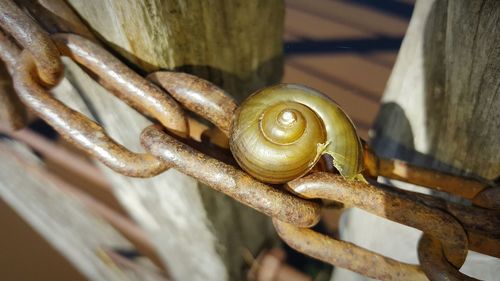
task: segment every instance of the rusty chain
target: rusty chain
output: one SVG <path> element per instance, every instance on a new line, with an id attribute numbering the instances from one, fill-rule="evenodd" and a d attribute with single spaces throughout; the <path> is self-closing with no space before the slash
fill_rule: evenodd
<path id="1" fill-rule="evenodd" d="M 260 212 L 272 217 L 275 228 L 284 241 L 297 250 L 336 266 L 343 267 L 370 277 L 386 280 L 456 280 L 473 279 L 459 272 L 469 249 L 500 258 L 500 241 L 499 188 L 484 180 L 463 178 L 448 174 L 420 168 L 393 159 L 379 159 L 366 145 L 364 158 L 366 175 L 374 179 L 373 184 L 346 180 L 336 173 L 315 172 L 287 183 L 284 188 L 277 188 L 258 181 L 237 167 L 227 150 L 220 149 L 219 154 L 203 150 L 203 146 L 189 140 L 189 128 L 186 115 L 181 106 L 214 124 L 222 135 L 229 136 L 232 117 L 238 105 L 225 92 L 207 81 L 185 73 L 167 72 L 152 73 L 145 79 L 102 48 L 86 27 L 61 0 L 45 1 L 50 7 L 66 14 L 71 21 L 65 22 L 52 17 L 32 1 L 18 1 L 32 16 L 27 15 L 12 0 L 2 0 L 0 4 L 0 56 L 12 76 L 16 94 L 25 106 L 49 124 L 62 136 L 118 173 L 134 177 L 152 177 L 172 167 Z M 100 125 L 64 105 L 49 93 L 62 77 L 63 67 L 60 56 L 69 57 L 92 75 L 98 83 L 139 112 L 156 120 L 159 124 L 145 128 L 140 137 L 146 153 L 131 152 L 108 136 Z M 420 265 L 402 263 L 347 242 L 337 240 L 309 229 L 320 220 L 321 203 L 313 199 L 327 199 L 342 203 L 347 207 L 358 207 L 381 217 L 424 231 L 418 247 Z M 405 191 L 375 183 L 377 175 L 405 181 L 462 197 L 473 204 L 467 205 L 453 203 L 431 196 Z M 22 126 L 18 115 L 23 109 L 6 102 L 9 92 L 1 90 L 0 95 L 0 117 L 13 124 L 13 130 Z"/>

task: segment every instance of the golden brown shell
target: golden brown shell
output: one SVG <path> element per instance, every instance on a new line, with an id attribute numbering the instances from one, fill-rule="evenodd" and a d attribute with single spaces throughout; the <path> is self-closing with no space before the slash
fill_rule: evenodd
<path id="1" fill-rule="evenodd" d="M 362 169 L 362 147 L 352 122 L 336 103 L 324 95 L 312 89 L 300 85 L 288 84 L 281 84 L 258 91 L 245 100 L 235 113 L 230 138 L 230 148 L 236 160 L 243 170 L 261 181 L 271 183 L 283 183 L 301 176 L 311 170 L 322 154 L 330 154 L 333 158 L 334 166 L 345 178 L 350 179 L 359 177 Z"/>

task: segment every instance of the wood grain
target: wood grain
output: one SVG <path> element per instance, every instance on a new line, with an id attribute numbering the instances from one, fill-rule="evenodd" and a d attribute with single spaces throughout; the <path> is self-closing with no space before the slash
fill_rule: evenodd
<path id="1" fill-rule="evenodd" d="M 278 82 L 282 74 L 282 41 L 284 6 L 281 0 L 236 2 L 231 0 L 217 1 L 163 1 L 159 0 L 137 1 L 95 0 L 89 1 L 71 0 L 68 1 L 99 37 L 116 52 L 143 71 L 150 72 L 160 69 L 180 69 L 205 78 L 221 86 L 240 100 L 258 88 L 270 83 Z"/>
<path id="2" fill-rule="evenodd" d="M 500 36 L 499 29 L 500 7 L 497 1 L 437 0 L 421 0 L 416 3 L 414 12 L 382 100 L 383 104 L 372 130 L 372 142 L 377 154 L 384 157 L 399 158 L 421 166 L 461 173 L 471 172 L 489 178 L 499 177 L 500 172 L 500 147 L 497 140 L 500 135 L 500 120 L 499 115 L 500 101 L 498 97 L 500 68 L 499 43 Z M 400 260 L 414 263 L 418 262 L 416 248 L 421 232 L 396 224 L 353 208 L 343 215 L 340 231 L 341 238 Z M 459 271 L 482 280 L 494 280 L 498 274 L 498 259 L 469 251 L 466 262 Z M 367 278 L 340 269 L 335 271 L 332 280 L 367 280 Z M 430 190 L 399 182 L 383 180 L 402 188 L 429 193 Z M 390 236 L 392 243 L 379 243 Z"/>
<path id="3" fill-rule="evenodd" d="M 375 134 L 374 143 L 378 153 L 391 157 L 404 157 L 418 164 L 465 173 L 471 172 L 490 179 L 500 176 L 500 148 L 498 140 L 500 133 L 500 7 L 495 0 L 472 1 L 435 1 L 429 13 L 419 24 L 421 32 L 405 38 L 401 52 L 386 89 L 383 100 L 384 104 L 374 127 Z M 386 145 L 386 141 L 404 147 L 398 150 Z"/>
<path id="4" fill-rule="evenodd" d="M 208 3 L 204 1 L 86 1 L 70 0 L 69 3 L 113 53 L 123 58 L 133 69 L 143 74 L 160 69 L 181 70 L 206 78 L 222 87 L 239 100 L 246 96 L 256 89 L 279 80 L 282 72 L 283 1 L 250 1 L 246 2 L 220 1 Z M 243 280 L 245 264 L 242 252 L 248 250 L 255 255 L 265 241 L 274 237 L 268 219 L 220 194 L 214 192 L 200 185 L 194 180 L 172 169 L 152 179 L 136 179 L 120 176 L 106 168 L 101 167 L 112 184 L 115 195 L 130 215 L 145 231 L 156 246 L 174 280 Z M 106 92 L 72 64 L 68 63 L 68 76 L 72 86 L 59 92 L 58 96 L 76 108 L 87 108 L 89 113 L 102 124 L 111 136 L 134 151 L 140 151 L 139 133 L 151 122 Z M 80 99 L 80 106 L 74 103 Z"/>

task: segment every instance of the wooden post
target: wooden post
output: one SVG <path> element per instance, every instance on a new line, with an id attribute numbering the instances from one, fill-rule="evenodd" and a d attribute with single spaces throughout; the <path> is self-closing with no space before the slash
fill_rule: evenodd
<path id="1" fill-rule="evenodd" d="M 382 100 L 383 104 L 372 131 L 372 144 L 377 154 L 384 157 L 403 159 L 417 165 L 464 174 L 471 173 L 490 179 L 500 176 L 500 147 L 498 139 L 500 134 L 500 6 L 496 0 L 420 0 L 416 4 L 412 18 Z M 347 227 L 342 230 L 341 236 L 353 242 L 406 262 L 417 263 L 416 246 L 420 233 L 356 210 L 349 213 L 346 219 Z M 483 280 L 495 279 L 498 274 L 498 262 L 493 258 L 471 254 L 461 271 Z M 357 280 L 353 273 L 337 270 L 333 280 Z M 379 243 L 388 237 L 393 238 L 390 243 Z M 370 235 L 366 235 L 368 228 Z"/>
<path id="2" fill-rule="evenodd" d="M 422 17 L 419 32 L 407 35 L 383 97 L 383 105 L 375 125 L 373 142 L 377 153 L 389 157 L 401 157 L 421 165 L 429 165 L 438 169 L 449 169 L 453 167 L 464 172 L 471 172 L 492 180 L 500 175 L 500 147 L 498 139 L 500 135 L 500 47 L 500 7 L 496 0 L 460 1 L 433 1 L 429 4 L 420 3 L 416 5 L 430 5 L 428 17 Z"/>
<path id="3" fill-rule="evenodd" d="M 111 51 L 125 60 L 135 70 L 144 74 L 160 69 L 178 70 L 188 72 L 206 78 L 222 87 L 239 101 L 255 90 L 268 84 L 278 82 L 282 73 L 282 39 L 284 7 L 282 1 L 187 1 L 138 1 L 94 0 L 88 1 L 70 0 L 67 1 L 88 25 L 98 38 L 105 42 Z M 107 177 L 112 183 L 115 194 L 134 220 L 141 226 L 153 241 L 174 280 L 244 280 L 243 269 L 247 262 L 244 258 L 246 253 L 256 254 L 265 241 L 275 236 L 267 218 L 240 204 L 199 184 L 191 178 L 173 170 L 151 179 L 135 179 L 122 176 L 102 166 Z M 68 77 L 78 95 L 71 95 L 71 91 L 56 91 L 57 95 L 68 104 L 87 112 L 104 126 L 111 136 L 132 150 L 140 151 L 139 134 L 150 122 L 97 85 L 72 63 L 66 62 Z"/>
<path id="4" fill-rule="evenodd" d="M 247 3 L 227 0 L 206 2 L 198 0 L 192 1 L 125 1 L 109 0 L 105 1 L 93 0 L 89 1 L 69 0 L 71 5 L 90 27 L 110 48 L 133 64 L 137 70 L 147 73 L 160 69 L 172 69 L 189 72 L 205 78 L 219 85 L 240 100 L 262 86 L 278 82 L 282 74 L 282 43 L 284 8 L 283 2 L 279 0 L 268 1 L 260 0 Z"/>

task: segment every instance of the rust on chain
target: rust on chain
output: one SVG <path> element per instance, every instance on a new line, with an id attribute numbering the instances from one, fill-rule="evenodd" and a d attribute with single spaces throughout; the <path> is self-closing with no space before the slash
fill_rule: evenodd
<path id="1" fill-rule="evenodd" d="M 116 142 L 106 135 L 103 128 L 82 114 L 71 109 L 52 97 L 37 81 L 34 77 L 36 69 L 34 61 L 29 51 L 25 50 L 21 55 L 18 62 L 13 79 L 15 88 L 20 98 L 26 105 L 70 142 L 82 149 L 105 164 L 112 169 L 125 175 L 137 177 L 148 177 L 160 173 L 168 168 L 165 164 L 149 154 L 138 154 L 131 152 Z"/>
<path id="2" fill-rule="evenodd" d="M 92 40 L 93 41 L 97 41 L 96 37 L 93 34 L 82 21 L 72 8 L 68 6 L 64 0 L 45 0 L 41 1 L 25 0 L 15 0 L 19 5 L 27 9 L 30 13 L 45 30 L 50 33 L 72 33 L 80 35 Z"/>
<path id="3" fill-rule="evenodd" d="M 369 149 L 365 149 L 364 159 L 366 171 L 373 177 L 382 176 L 390 179 L 394 179 L 425 187 L 437 190 L 438 191 L 450 193 L 468 199 L 472 199 L 484 189 L 488 187 L 488 183 L 479 180 L 474 178 L 468 178 L 434 170 L 424 168 L 415 166 L 403 161 L 395 159 L 387 159 L 379 158 Z"/>
<path id="4" fill-rule="evenodd" d="M 418 245 L 418 257 L 423 270 L 429 279 L 435 281 L 450 281 L 477 280 L 466 275 L 460 272 L 451 264 L 448 261 L 444 255 L 441 243 L 436 239 L 429 235 L 423 234 Z"/>
<path id="5" fill-rule="evenodd" d="M 210 157 L 173 138 L 156 126 L 150 126 L 144 130 L 141 136 L 141 142 L 148 151 L 162 160 L 168 165 L 194 178 L 216 190 L 222 192 L 230 197 L 267 215 L 292 224 L 304 227 L 309 227 L 314 225 L 318 222 L 320 214 L 320 207 L 318 203 L 299 198 L 279 189 L 261 183 L 239 169 Z"/>
<path id="6" fill-rule="evenodd" d="M 57 48 L 50 38 L 47 32 L 40 27 L 33 19 L 28 16 L 11 0 L 2 0 L 0 3 L 0 25 L 2 29 L 15 38 L 18 43 L 24 48 L 28 49 L 36 58 L 36 62 L 38 74 L 42 81 L 48 85 L 56 85 L 62 77 L 63 73 L 63 65 Z"/>
<path id="7" fill-rule="evenodd" d="M 500 225 L 500 212 L 496 210 L 483 208 L 477 206 L 451 202 L 434 196 L 389 186 L 382 184 L 377 184 L 378 188 L 391 193 L 398 194 L 398 196 L 408 197 L 413 201 L 426 205 L 433 208 L 440 209 L 445 212 L 450 214 L 457 219 L 467 232 L 472 232 L 481 233 L 492 238 L 500 238 L 500 228 L 497 227 Z"/>
<path id="8" fill-rule="evenodd" d="M 500 225 L 500 212 L 496 210 L 483 208 L 472 205 L 465 205 L 452 202 L 429 195 L 401 189 L 383 185 L 379 186 L 389 191 L 409 197 L 413 200 L 434 208 L 439 209 L 453 216 L 463 227 L 468 237 L 469 243 L 469 249 L 478 252 L 486 254 L 500 258 L 500 228 L 497 227 Z"/>
<path id="9" fill-rule="evenodd" d="M 190 74 L 175 72 L 160 71 L 151 74 L 147 77 L 160 86 L 172 95 L 175 99 L 189 110 L 206 119 L 216 126 L 227 136 L 229 136 L 232 118 L 237 105 L 234 99 L 221 89 L 208 81 Z"/>
<path id="10" fill-rule="evenodd" d="M 23 128 L 27 121 L 27 114 L 25 108 L 15 93 L 10 76 L 13 74 L 16 59 L 20 56 L 20 50 L 0 29 L 0 58 L 4 63 L 3 65 L 0 61 L 0 126 L 8 130 L 17 130 Z"/>
<path id="11" fill-rule="evenodd" d="M 475 205 L 490 209 L 500 210 L 500 187 L 497 186 L 493 186 L 483 190 L 474 197 L 472 201 Z"/>
<path id="12" fill-rule="evenodd" d="M 287 184 L 290 189 L 297 194 L 306 198 L 319 198 L 342 202 L 348 207 L 357 207 L 374 214 L 405 225 L 416 228 L 435 237 L 443 242 L 444 249 L 447 259 L 458 268 L 462 265 L 467 254 L 468 242 L 465 231 L 455 218 L 447 213 L 437 209 L 428 206 L 407 196 L 385 189 L 376 187 L 369 184 L 357 181 L 346 181 L 342 176 L 328 173 L 320 172 L 301 178 L 292 181 Z"/>
<path id="13" fill-rule="evenodd" d="M 120 99 L 140 112 L 148 116 L 153 117 L 170 130 L 176 134 L 184 137 L 188 136 L 188 127 L 186 118 L 183 111 L 177 102 L 151 82 L 148 81 L 130 69 L 117 59 L 95 43 L 80 36 L 72 34 L 54 34 L 52 38 L 62 54 L 69 57 L 87 70 L 89 70 L 99 83 Z"/>
<path id="14" fill-rule="evenodd" d="M 196 150 L 197 145 L 185 139 L 181 142 L 157 126 L 147 127 L 141 135 L 141 143 L 150 153 L 138 154 L 129 151 L 106 135 L 102 127 L 53 98 L 44 86 L 57 84 L 62 72 L 61 54 L 69 57 L 79 64 L 104 87 L 141 113 L 156 119 L 172 133 L 182 138 L 189 135 L 189 125 L 179 102 L 186 108 L 211 122 L 219 129 L 209 133 L 210 138 L 221 137 L 220 143 L 227 141 L 236 104 L 224 91 L 207 81 L 185 73 L 159 72 L 151 74 L 149 78 L 171 94 L 173 98 L 152 83 L 134 72 L 94 42 L 95 38 L 74 12 L 62 0 L 46 0 L 41 4 L 35 1 L 15 0 L 28 11 L 50 32 L 70 32 L 86 36 L 91 40 L 72 34 L 56 34 L 51 37 L 10 0 L 2 0 L 0 4 L 0 25 L 7 35 L 0 31 L 0 55 L 13 75 L 15 87 L 22 101 L 67 139 L 116 171 L 129 176 L 146 177 L 155 175 L 170 167 L 174 167 L 215 189 L 271 217 L 280 236 L 292 247 L 321 260 L 376 278 L 391 280 L 424 280 L 426 274 L 430 279 L 463 280 L 468 277 L 456 270 L 463 264 L 468 248 L 494 256 L 500 256 L 499 204 L 500 192 L 487 181 L 465 178 L 414 166 L 398 160 L 380 159 L 367 148 L 365 155 L 365 170 L 369 177 L 383 176 L 412 183 L 457 195 L 472 201 L 477 206 L 465 206 L 424 195 L 419 195 L 382 186 L 377 187 L 361 182 L 347 182 L 339 175 L 320 172 L 288 183 L 288 188 L 305 199 L 260 182 L 230 164 L 233 159 L 227 156 L 226 164 L 209 156 L 227 152 L 219 148 L 211 147 L 207 155 Z M 396 261 L 352 244 L 334 239 L 304 228 L 312 226 L 319 221 L 320 205 L 313 198 L 329 199 L 366 210 L 380 216 L 425 231 L 418 248 L 421 267 Z M 1 115 L 13 107 L 2 101 L 6 93 L 0 88 L 0 105 Z M 9 35 L 24 49 L 22 54 Z"/>
<path id="15" fill-rule="evenodd" d="M 469 242 L 469 249 L 481 253 L 500 258 L 500 212 L 493 210 L 471 206 L 465 206 L 449 202 L 446 202 L 446 210 L 458 220 L 460 221 L 466 231 Z"/>
<path id="16" fill-rule="evenodd" d="M 488 236 L 481 233 L 472 232 L 468 232 L 469 244 L 469 248 L 470 250 L 484 254 L 498 258 L 500 258 L 500 239 L 496 238 L 492 238 Z"/>
<path id="17" fill-rule="evenodd" d="M 465 228 L 467 232 L 472 232 L 481 233 L 486 236 L 492 238 L 496 239 L 500 239 L 500 213 L 499 211 L 482 208 L 471 206 L 466 206 L 450 202 L 447 201 L 445 210 L 458 219 Z"/>
<path id="18" fill-rule="evenodd" d="M 278 234 L 289 246 L 298 251 L 306 254 L 315 258 L 339 267 L 345 268 L 364 275 L 368 277 L 383 280 L 427 280 L 423 272 L 418 265 L 409 264 L 403 263 L 373 252 L 348 242 L 337 240 L 309 229 L 297 227 L 273 218 L 273 223 Z"/>

